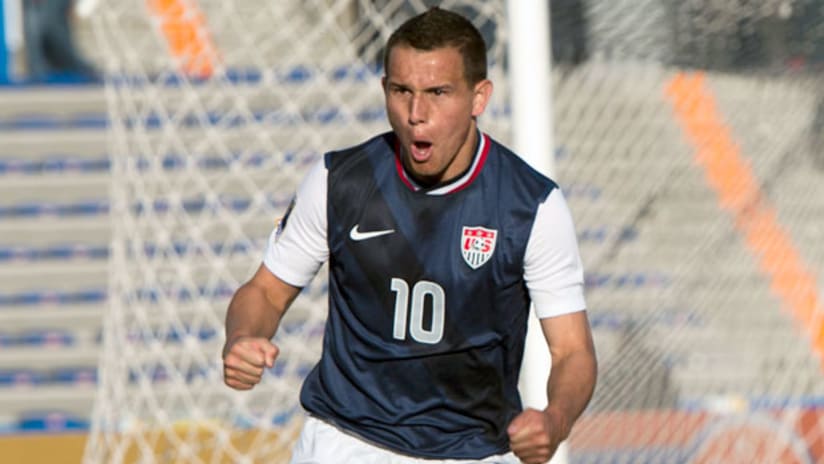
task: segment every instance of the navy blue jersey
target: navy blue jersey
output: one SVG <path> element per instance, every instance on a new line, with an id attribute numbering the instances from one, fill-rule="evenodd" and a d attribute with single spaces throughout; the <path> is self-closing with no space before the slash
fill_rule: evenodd
<path id="1" fill-rule="evenodd" d="M 430 190 L 413 188 L 403 173 L 393 134 L 387 133 L 348 150 L 327 153 L 327 235 L 329 250 L 329 312 L 321 358 L 304 383 L 300 400 L 307 411 L 365 439 L 408 455 L 469 460 L 510 451 L 506 426 L 522 410 L 517 386 L 531 301 L 523 277 L 525 251 L 537 208 L 557 186 L 485 134 L 466 182 L 446 194 L 432 195 Z"/>

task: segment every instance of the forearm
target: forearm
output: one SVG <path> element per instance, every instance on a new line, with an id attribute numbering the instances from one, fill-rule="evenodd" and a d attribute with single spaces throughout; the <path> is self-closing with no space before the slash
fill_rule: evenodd
<path id="1" fill-rule="evenodd" d="M 590 349 L 577 351 L 561 356 L 553 356 L 552 368 L 547 388 L 548 400 L 546 411 L 553 419 L 561 433 L 561 440 L 565 440 L 570 434 L 573 424 L 583 412 L 591 399 L 595 387 L 597 372 L 597 365 L 594 350 Z"/>
<path id="2" fill-rule="evenodd" d="M 273 338 L 285 309 L 280 308 L 266 296 L 266 290 L 252 282 L 248 282 L 238 289 L 230 302 L 226 317 L 226 340 L 229 341 L 242 336 Z"/>
<path id="3" fill-rule="evenodd" d="M 265 266 L 261 265 L 253 278 L 237 290 L 230 303 L 226 317 L 226 336 L 227 346 L 234 340 L 240 337 L 259 337 L 269 339 L 273 337 L 285 312 L 300 292 L 300 288 L 288 284 L 278 278 L 268 270 Z"/>
<path id="4" fill-rule="evenodd" d="M 516 417 L 510 424 L 507 430 L 510 440 L 510 448 L 522 462 L 533 463 L 544 463 L 552 457 L 560 443 L 568 438 L 575 422 L 585 409 L 593 393 L 597 369 L 595 355 L 591 335 L 585 313 L 580 312 L 549 318 L 542 319 L 541 324 L 550 349 L 552 360 L 552 367 L 547 385 L 548 404 L 544 412 L 528 408 Z"/>

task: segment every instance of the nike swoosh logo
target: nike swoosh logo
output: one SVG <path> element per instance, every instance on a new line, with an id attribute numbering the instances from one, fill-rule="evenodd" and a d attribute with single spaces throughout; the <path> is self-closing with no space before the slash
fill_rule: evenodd
<path id="1" fill-rule="evenodd" d="M 394 229 L 388 230 L 383 230 L 367 232 L 361 232 L 358 230 L 359 226 L 357 223 L 350 231 L 349 237 L 354 241 L 360 241 L 394 233 Z"/>

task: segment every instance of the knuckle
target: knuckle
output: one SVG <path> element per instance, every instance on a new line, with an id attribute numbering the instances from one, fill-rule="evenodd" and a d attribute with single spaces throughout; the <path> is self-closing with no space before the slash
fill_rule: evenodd
<path id="1" fill-rule="evenodd" d="M 239 359 L 237 357 L 230 354 L 225 358 L 224 363 L 224 370 L 233 370 L 237 369 L 239 363 Z"/>

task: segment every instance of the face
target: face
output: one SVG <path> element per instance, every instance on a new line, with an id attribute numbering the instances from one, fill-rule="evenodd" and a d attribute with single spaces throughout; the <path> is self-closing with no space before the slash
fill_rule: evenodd
<path id="1" fill-rule="evenodd" d="M 467 169 L 473 159 L 477 138 L 475 117 L 479 116 L 484 110 L 492 91 L 492 83 L 486 79 L 470 87 L 465 78 L 463 61 L 458 49 L 453 47 L 442 48 L 429 51 L 418 50 L 409 46 L 399 45 L 392 49 L 389 57 L 387 73 L 383 80 L 387 112 L 390 124 L 400 142 L 402 160 L 407 170 L 417 181 L 429 185 L 454 178 Z"/>

